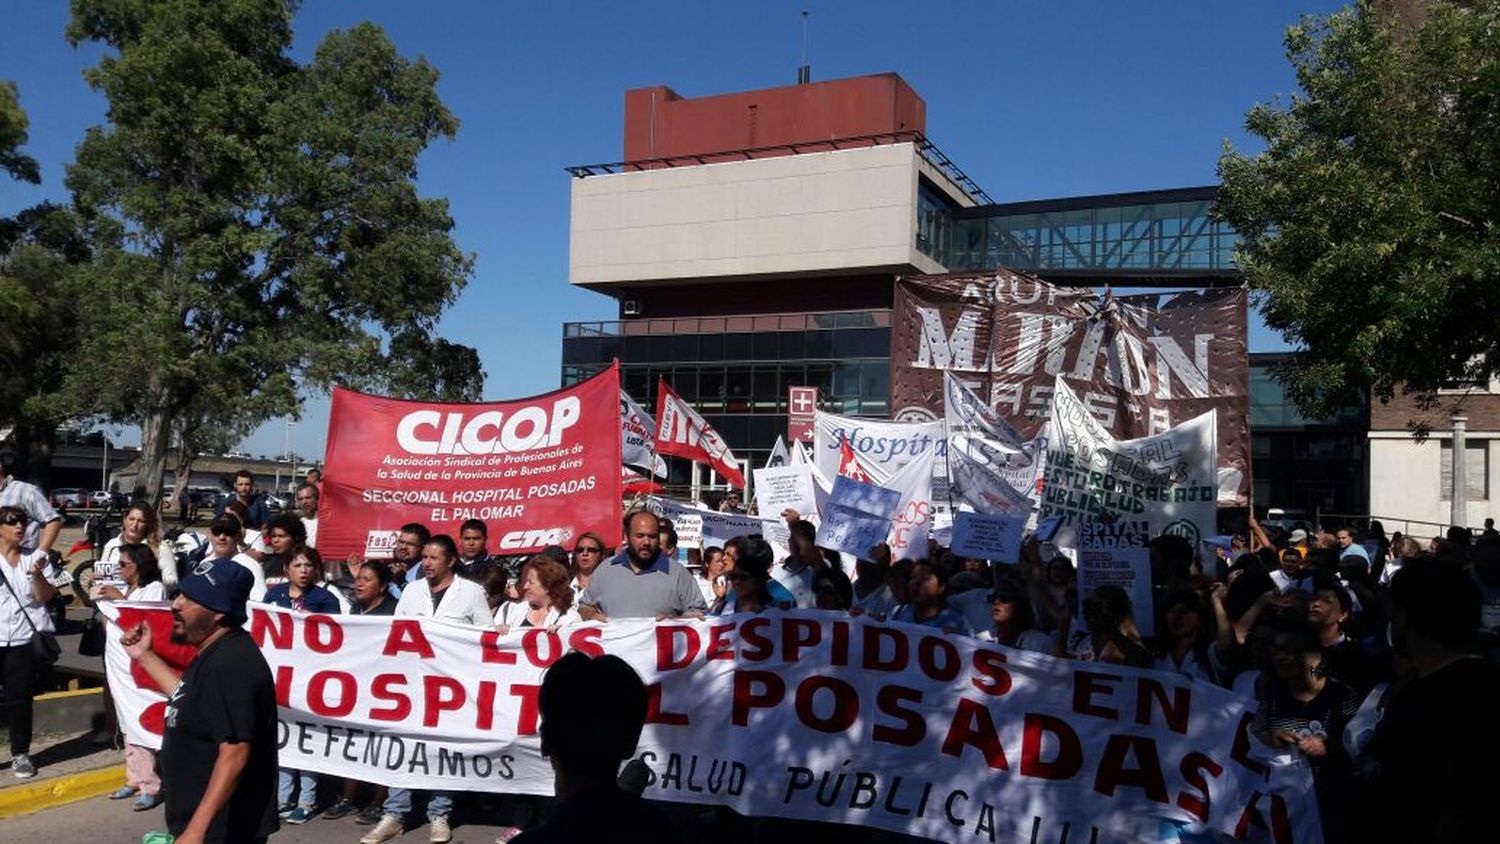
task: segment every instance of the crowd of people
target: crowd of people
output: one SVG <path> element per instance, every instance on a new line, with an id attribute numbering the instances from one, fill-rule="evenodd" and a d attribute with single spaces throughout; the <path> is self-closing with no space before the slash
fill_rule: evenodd
<path id="1" fill-rule="evenodd" d="M 932 543 L 924 557 L 895 559 L 883 544 L 858 561 L 817 546 L 813 526 L 792 510 L 784 513 L 791 541 L 782 555 L 761 535 L 748 535 L 680 551 L 674 524 L 642 508 L 625 513 L 616 543 L 591 532 L 525 557 L 491 555 L 484 521 L 465 521 L 454 538 L 417 523 L 403 525 L 389 560 L 324 559 L 315 548 L 317 483 L 299 488 L 298 513 L 254 515 L 253 503 L 237 495 L 224 502 L 210 527 L 208 559 L 178 586 L 219 619 L 202 630 L 235 630 L 249 600 L 303 612 L 411 616 L 508 632 L 632 618 L 664 619 L 808 609 L 921 625 L 1059 658 L 1105 662 L 1176 673 L 1191 681 L 1231 689 L 1257 703 L 1253 734 L 1266 745 L 1301 758 L 1311 769 L 1326 840 L 1473 840 L 1482 834 L 1484 777 L 1470 776 L 1500 750 L 1500 730 L 1487 708 L 1499 698 L 1500 536 L 1489 522 L 1479 535 L 1457 527 L 1426 543 L 1370 525 L 1367 532 L 1265 529 L 1251 518 L 1249 530 L 1210 552 L 1171 535 L 1151 540 L 1151 607 L 1136 607 L 1118 586 L 1078 595 L 1078 573 L 1068 553 L 1048 542 L 1026 541 L 1017 562 L 962 558 Z M 377 844 L 404 834 L 420 802 L 434 842 L 450 841 L 455 795 L 320 778 L 311 772 L 282 769 L 266 792 L 282 824 L 351 817 L 368 828 L 361 844 Z M 26 643 L 52 588 L 46 558 L 25 541 L 32 522 L 19 507 L 0 507 L 0 549 L 9 600 L 25 612 L 0 611 L 13 758 L 24 761 L 30 726 L 11 699 L 12 673 L 28 672 Z M 119 539 L 106 547 L 97 568 L 94 598 L 121 601 L 163 600 L 167 595 L 153 542 L 160 531 L 150 507 L 128 509 Z M 126 748 L 128 784 L 113 796 L 149 810 L 165 798 L 176 824 L 198 822 L 192 811 L 172 813 L 173 785 L 158 774 L 167 767 L 146 748 Z M 503 841 L 542 821 L 541 808 L 522 802 Z M 145 654 L 138 632 L 130 641 L 133 655 Z M 243 595 L 219 595 L 230 580 Z M 187 789 L 201 803 L 202 784 Z"/>

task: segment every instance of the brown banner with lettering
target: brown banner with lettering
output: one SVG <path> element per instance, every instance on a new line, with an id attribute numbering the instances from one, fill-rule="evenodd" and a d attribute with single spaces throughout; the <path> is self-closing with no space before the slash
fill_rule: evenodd
<path id="1" fill-rule="evenodd" d="M 1241 288 L 1194 290 L 1100 298 L 1091 288 L 1060 288 L 1031 276 L 1002 270 L 996 273 L 904 277 L 896 284 L 891 355 L 892 417 L 910 422 L 942 418 L 943 372 L 950 369 L 1026 437 L 1034 436 L 1046 419 L 1056 376 L 1061 375 L 1116 439 L 1130 439 L 1155 434 L 1211 409 L 1217 410 L 1220 504 L 1247 503 L 1250 488 L 1249 385 L 1246 291 Z"/>

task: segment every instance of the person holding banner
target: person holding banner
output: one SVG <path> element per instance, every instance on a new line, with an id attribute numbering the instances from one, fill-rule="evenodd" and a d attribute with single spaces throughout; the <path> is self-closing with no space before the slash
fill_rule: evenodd
<path id="1" fill-rule="evenodd" d="M 432 536 L 422 550 L 423 579 L 413 582 L 404 591 L 395 611 L 397 616 L 425 617 L 449 623 L 489 628 L 493 623 L 493 616 L 481 585 L 456 576 L 457 546 L 449 535 Z M 392 787 L 383 806 L 383 816 L 373 829 L 361 839 L 361 844 L 377 844 L 399 836 L 404 832 L 405 820 L 412 808 L 412 790 Z M 427 811 L 430 828 L 429 841 L 441 844 L 452 839 L 449 817 L 454 798 L 450 792 L 435 791 L 430 794 Z"/>
<path id="2" fill-rule="evenodd" d="M 569 625 L 580 621 L 577 611 L 572 606 L 574 598 L 566 567 L 549 557 L 539 554 L 531 557 L 521 568 L 521 601 L 503 603 L 494 615 L 495 628 L 502 637 L 514 629 L 531 628 L 555 628 Z"/>
<path id="3" fill-rule="evenodd" d="M 923 559 L 914 566 L 910 580 L 909 601 L 894 612 L 890 620 L 937 628 L 952 633 L 966 633 L 968 628 L 962 614 L 947 604 L 947 572 L 940 566 Z"/>
<path id="4" fill-rule="evenodd" d="M 731 611 L 735 613 L 761 613 L 774 609 L 781 609 L 774 602 L 768 588 L 774 556 L 771 546 L 760 537 L 752 536 L 740 540 L 740 553 L 733 569 L 725 575 L 731 587 L 733 602 Z"/>
<path id="5" fill-rule="evenodd" d="M 627 545 L 622 553 L 598 567 L 588 586 L 579 596 L 579 614 L 584 621 L 607 621 L 613 618 L 663 618 L 705 614 L 707 606 L 692 574 L 683 566 L 674 564 L 659 552 L 660 518 L 649 511 L 635 511 L 625 515 L 624 524 Z"/>
<path id="6" fill-rule="evenodd" d="M 120 545 L 116 556 L 119 575 L 125 585 L 124 593 L 110 585 L 96 585 L 95 600 L 108 600 L 138 603 L 163 601 L 167 598 L 156 553 L 143 543 Z M 147 811 L 160 804 L 161 781 L 155 770 L 155 751 L 127 742 L 124 752 L 127 784 L 109 795 L 112 800 L 122 800 L 135 796 L 134 811 Z"/>
<path id="7" fill-rule="evenodd" d="M 603 561 L 608 550 L 607 544 L 594 532 L 583 532 L 577 539 L 571 557 L 571 570 L 572 578 L 570 586 L 576 597 L 588 586 L 594 572 Z"/>
<path id="8" fill-rule="evenodd" d="M 242 627 L 247 617 L 246 603 L 253 579 L 243 567 L 227 558 L 201 561 L 180 582 L 181 594 L 173 601 L 173 640 L 196 646 L 198 654 L 180 675 L 154 652 L 151 628 L 142 621 L 121 638 L 128 654 L 168 696 L 163 743 L 158 758 L 166 799 L 165 820 L 177 844 L 220 842 L 224 844 L 262 844 L 278 827 L 276 803 L 278 713 L 273 676 L 262 652 Z"/>

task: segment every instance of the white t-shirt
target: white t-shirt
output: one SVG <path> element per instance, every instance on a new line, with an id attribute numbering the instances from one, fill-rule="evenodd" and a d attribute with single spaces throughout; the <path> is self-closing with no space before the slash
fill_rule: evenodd
<path id="1" fill-rule="evenodd" d="M 429 617 L 439 621 L 483 627 L 493 626 L 493 617 L 483 587 L 472 581 L 455 576 L 445 591 L 440 604 L 434 609 L 430 588 L 426 578 L 420 578 L 404 588 L 395 612 L 397 616 Z"/>
<path id="2" fill-rule="evenodd" d="M 318 527 L 318 519 L 302 517 L 301 520 L 306 532 L 306 545 L 310 547 L 316 548 L 316 543 Z"/>
<path id="3" fill-rule="evenodd" d="M 245 553 L 240 553 L 232 557 L 233 561 L 250 571 L 254 580 L 249 597 L 249 601 L 262 602 L 267 590 L 262 564 Z"/>
<path id="4" fill-rule="evenodd" d="M 134 603 L 157 602 L 167 601 L 165 585 L 159 580 L 128 592 L 125 596 L 125 601 Z"/>
<path id="5" fill-rule="evenodd" d="M 0 644 L 12 646 L 27 645 L 33 636 L 32 624 L 41 632 L 54 632 L 55 628 L 44 604 L 35 598 L 30 572 L 37 560 L 47 558 L 47 552 L 22 546 L 19 564 L 11 566 L 8 560 L 0 560 L 0 573 L 10 585 L 9 589 L 0 584 Z M 55 585 L 62 577 L 61 570 L 49 563 L 44 566 L 43 577 Z"/>

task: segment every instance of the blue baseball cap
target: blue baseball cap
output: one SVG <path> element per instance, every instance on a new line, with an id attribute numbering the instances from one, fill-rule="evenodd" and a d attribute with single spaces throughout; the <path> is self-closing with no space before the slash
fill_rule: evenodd
<path id="1" fill-rule="evenodd" d="M 246 603 L 254 584 L 253 575 L 243 565 L 227 557 L 207 559 L 195 564 L 189 573 L 180 580 L 179 588 L 181 593 L 198 604 L 242 622 L 247 618 Z"/>

